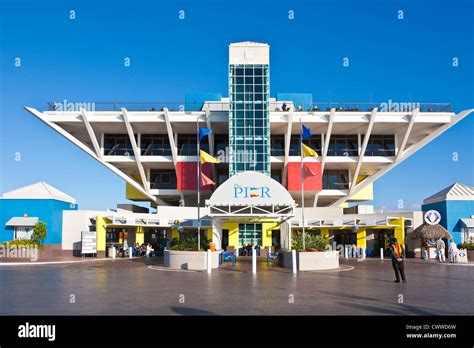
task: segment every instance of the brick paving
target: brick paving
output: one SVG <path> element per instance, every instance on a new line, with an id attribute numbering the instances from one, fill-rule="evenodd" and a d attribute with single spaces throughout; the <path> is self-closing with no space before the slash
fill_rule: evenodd
<path id="1" fill-rule="evenodd" d="M 41 314 L 48 315 L 116 315 L 121 314 L 144 315 L 372 315 L 457 315 L 474 313 L 474 267 L 420 262 L 415 260 L 406 262 L 407 284 L 393 284 L 394 275 L 390 261 L 370 260 L 359 262 L 352 260 L 342 260 L 342 271 L 320 272 L 301 272 L 295 276 L 290 271 L 273 265 L 268 270 L 266 262 L 258 262 L 258 275 L 252 275 L 250 262 L 239 262 L 234 272 L 228 262 L 223 269 L 215 270 L 209 275 L 203 272 L 164 271 L 160 264 L 161 259 L 135 259 L 90 262 L 77 264 L 24 266 L 0 266 L 0 315 L 16 314 L 21 315 Z M 70 303 L 71 294 L 75 296 L 75 303 Z M 397 303 L 403 294 L 403 304 Z"/>

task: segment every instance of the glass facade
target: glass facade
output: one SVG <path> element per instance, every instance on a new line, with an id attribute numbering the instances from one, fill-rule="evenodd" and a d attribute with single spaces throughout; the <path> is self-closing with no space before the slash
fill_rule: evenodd
<path id="1" fill-rule="evenodd" d="M 239 245 L 246 245 L 250 244 L 255 246 L 258 245 L 262 245 L 262 225 L 257 223 L 248 223 L 244 224 L 239 224 Z"/>
<path id="2" fill-rule="evenodd" d="M 337 135 L 332 135 L 329 142 L 329 146 L 327 156 L 358 156 L 358 135 L 339 135 L 335 134 Z"/>
<path id="3" fill-rule="evenodd" d="M 243 65 L 231 65 L 229 67 L 229 91 L 230 101 L 229 134 L 229 176 L 245 171 L 255 171 L 270 175 L 270 153 L 269 86 L 269 64 L 260 65 L 247 64 Z"/>
<path id="4" fill-rule="evenodd" d="M 371 135 L 368 142 L 367 147 L 365 154 L 367 156 L 385 156 L 389 157 L 391 156 L 395 156 L 395 139 L 394 135 Z"/>
<path id="5" fill-rule="evenodd" d="M 322 188 L 328 190 L 345 190 L 349 189 L 349 174 L 347 170 L 333 170 L 331 169 L 327 170 L 325 168 L 322 180 Z"/>
<path id="6" fill-rule="evenodd" d="M 128 134 L 104 134 L 104 155 L 109 156 L 134 156 L 133 149 Z M 135 135 L 135 139 L 137 140 L 137 135 Z"/>
<path id="7" fill-rule="evenodd" d="M 171 156 L 171 149 L 169 141 L 169 138 L 167 134 L 141 134 L 141 141 L 140 145 L 141 149 L 141 156 Z"/>
<path id="8" fill-rule="evenodd" d="M 177 189 L 177 179 L 176 174 L 174 169 L 150 169 L 150 189 Z"/>

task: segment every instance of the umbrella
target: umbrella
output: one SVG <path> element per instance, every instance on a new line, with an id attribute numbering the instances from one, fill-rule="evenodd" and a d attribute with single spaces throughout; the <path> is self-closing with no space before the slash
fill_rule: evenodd
<path id="1" fill-rule="evenodd" d="M 451 240 L 453 240 L 453 238 L 448 230 L 446 230 L 441 224 L 432 225 L 425 223 L 417 227 L 412 233 L 412 239 L 420 238 L 420 237 L 426 240 L 429 239 L 437 239 L 441 238 Z"/>

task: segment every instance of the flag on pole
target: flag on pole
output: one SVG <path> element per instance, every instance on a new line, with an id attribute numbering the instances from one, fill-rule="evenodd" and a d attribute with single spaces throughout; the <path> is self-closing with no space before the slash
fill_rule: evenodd
<path id="1" fill-rule="evenodd" d="M 302 139 L 304 140 L 309 138 L 313 135 L 310 128 L 306 127 L 307 126 L 302 125 Z"/>
<path id="2" fill-rule="evenodd" d="M 316 176 L 317 174 L 313 169 L 305 164 L 304 165 L 304 177 Z"/>
<path id="3" fill-rule="evenodd" d="M 310 157 L 318 157 L 318 156 L 317 152 L 310 147 L 304 144 L 302 144 L 302 154 L 303 158 Z"/>
<path id="4" fill-rule="evenodd" d="M 208 163 L 220 163 L 220 161 L 216 158 L 214 157 L 202 150 L 200 150 L 200 162 L 201 164 Z"/>
<path id="5" fill-rule="evenodd" d="M 211 185 L 215 185 L 215 182 L 203 173 L 201 171 L 201 177 L 200 175 L 201 180 L 200 185 L 202 187 L 210 186 Z"/>
<path id="6" fill-rule="evenodd" d="M 201 142 L 202 140 L 202 139 L 212 133 L 212 130 L 207 128 L 199 128 L 199 137 Z"/>

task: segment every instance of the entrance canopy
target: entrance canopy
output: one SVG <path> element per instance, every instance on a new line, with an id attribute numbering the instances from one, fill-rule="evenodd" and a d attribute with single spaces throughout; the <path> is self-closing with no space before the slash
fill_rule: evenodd
<path id="1" fill-rule="evenodd" d="M 237 174 L 233 176 L 217 188 L 209 200 L 206 200 L 206 205 L 209 209 L 209 215 L 213 217 L 251 217 L 260 218 L 264 217 L 279 218 L 286 218 L 294 216 L 295 202 L 287 190 L 279 183 L 270 177 L 258 172 L 249 171 Z"/>

